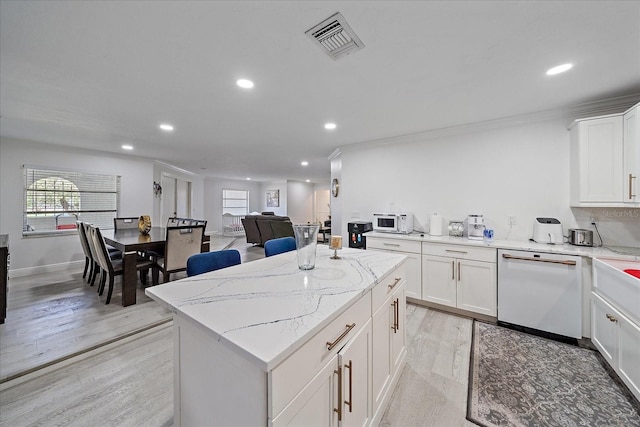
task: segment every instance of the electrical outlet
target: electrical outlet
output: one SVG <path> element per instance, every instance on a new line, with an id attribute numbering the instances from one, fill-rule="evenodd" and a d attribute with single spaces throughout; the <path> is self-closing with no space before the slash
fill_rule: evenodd
<path id="1" fill-rule="evenodd" d="M 517 217 L 515 216 L 510 216 L 509 219 L 509 225 L 516 225 L 517 223 Z"/>

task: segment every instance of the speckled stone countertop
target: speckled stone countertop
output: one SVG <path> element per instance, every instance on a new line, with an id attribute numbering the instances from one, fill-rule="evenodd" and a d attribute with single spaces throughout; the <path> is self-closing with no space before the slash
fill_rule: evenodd
<path id="1" fill-rule="evenodd" d="M 414 233 L 406 235 L 402 234 L 376 232 L 366 233 L 366 237 L 375 237 L 413 241 L 418 241 L 428 243 L 438 243 L 480 247 L 489 247 L 499 249 L 520 250 L 583 256 L 591 258 L 601 258 L 620 259 L 634 261 L 640 261 L 640 256 L 636 255 L 619 254 L 604 247 L 594 247 L 576 246 L 565 243 L 561 245 L 555 245 L 526 241 L 504 240 L 493 240 L 487 243 L 481 240 L 470 240 L 466 237 L 454 237 L 446 235 L 440 236 L 431 236 L 427 234 Z"/>

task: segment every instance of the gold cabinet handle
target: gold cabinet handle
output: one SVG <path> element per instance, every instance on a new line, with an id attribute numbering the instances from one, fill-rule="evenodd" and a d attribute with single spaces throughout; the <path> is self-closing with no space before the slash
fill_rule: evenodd
<path id="1" fill-rule="evenodd" d="M 392 320 L 394 320 L 396 325 L 396 330 L 395 328 L 394 333 L 398 333 L 398 332 L 400 329 L 400 302 L 398 298 L 396 298 L 396 303 L 395 318 Z"/>
<path id="2" fill-rule="evenodd" d="M 386 243 L 386 242 L 382 244 L 385 246 L 400 247 L 400 244 L 396 244 Z"/>
<path id="3" fill-rule="evenodd" d="M 396 314 L 397 311 L 396 300 L 394 300 L 391 305 L 391 308 L 392 306 L 394 310 L 393 315 L 393 323 L 391 327 L 391 329 L 395 332 L 393 333 L 397 333 Z"/>
<path id="4" fill-rule="evenodd" d="M 628 197 L 629 195 L 629 200 L 631 200 L 637 195 L 633 194 L 632 193 L 632 180 L 637 178 L 638 177 L 631 175 L 633 174 L 629 174 L 628 182 L 629 192 Z"/>
<path id="5" fill-rule="evenodd" d="M 469 252 L 465 251 L 455 250 L 445 249 L 445 252 L 456 253 L 462 254 L 466 254 Z"/>
<path id="6" fill-rule="evenodd" d="M 352 359 L 351 361 L 350 359 L 348 364 L 344 366 L 345 370 L 347 367 L 349 370 L 349 375 L 348 379 L 349 385 L 349 401 L 345 400 L 344 403 L 349 406 L 349 411 L 351 414 L 352 410 L 352 404 L 353 400 L 352 395 L 352 389 L 353 385 L 352 380 L 352 369 L 353 371 L 352 363 Z"/>
<path id="7" fill-rule="evenodd" d="M 346 329 L 335 341 L 326 343 L 327 347 L 327 350 L 332 350 L 356 325 L 355 323 L 351 323 L 353 324 L 348 324 L 346 325 Z"/>
<path id="8" fill-rule="evenodd" d="M 458 281 L 461 281 L 461 271 L 460 262 L 458 262 Z"/>
<path id="9" fill-rule="evenodd" d="M 612 322 L 616 322 L 619 320 L 613 316 L 609 314 L 606 314 L 606 317 Z"/>
<path id="10" fill-rule="evenodd" d="M 338 375 L 338 407 L 334 408 L 334 412 L 337 412 L 338 416 L 338 422 L 342 421 L 342 366 L 338 366 L 338 370 L 334 370 L 334 373 Z"/>
<path id="11" fill-rule="evenodd" d="M 455 261 L 452 261 L 452 280 L 455 280 Z"/>
<path id="12" fill-rule="evenodd" d="M 402 279 L 403 278 L 395 278 L 394 283 L 389 285 L 388 286 L 389 290 L 393 289 Z"/>
<path id="13" fill-rule="evenodd" d="M 511 254 L 502 254 L 502 257 L 506 259 L 523 260 L 525 261 L 542 262 L 560 264 L 574 266 L 576 265 L 576 261 L 568 260 L 558 260 L 539 258 L 524 257 L 509 255 Z"/>

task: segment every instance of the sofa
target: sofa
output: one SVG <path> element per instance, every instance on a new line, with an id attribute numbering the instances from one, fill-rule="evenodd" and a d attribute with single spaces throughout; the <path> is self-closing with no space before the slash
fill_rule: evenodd
<path id="1" fill-rule="evenodd" d="M 245 232 L 247 243 L 251 243 L 263 246 L 266 241 L 276 238 L 285 237 L 289 236 L 294 237 L 294 233 L 292 223 L 289 217 L 273 215 L 247 215 L 242 221 Z"/>

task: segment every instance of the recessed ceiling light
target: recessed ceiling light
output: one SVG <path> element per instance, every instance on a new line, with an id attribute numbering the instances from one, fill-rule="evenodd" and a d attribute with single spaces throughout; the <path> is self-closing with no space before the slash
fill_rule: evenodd
<path id="1" fill-rule="evenodd" d="M 127 150 L 133 150 L 134 147 L 131 145 L 127 144 L 123 144 L 121 147 L 122 149 Z"/>
<path id="2" fill-rule="evenodd" d="M 559 65 L 550 69 L 545 73 L 548 75 L 554 75 L 562 73 L 567 71 L 573 67 L 573 64 L 569 63 Z"/>
<path id="3" fill-rule="evenodd" d="M 245 79 L 238 79 L 236 83 L 239 87 L 248 89 L 254 87 L 254 83 L 252 81 Z"/>
<path id="4" fill-rule="evenodd" d="M 303 166 L 308 166 L 309 162 L 307 161 L 302 161 L 301 164 Z"/>
<path id="5" fill-rule="evenodd" d="M 306 179 L 305 183 L 306 182 L 309 183 L 310 181 L 310 179 Z"/>
<path id="6" fill-rule="evenodd" d="M 249 177 L 247 177 L 246 180 L 248 180 L 248 181 L 252 179 Z"/>
<path id="7" fill-rule="evenodd" d="M 173 125 L 167 123 L 163 123 L 159 125 L 159 128 L 164 131 L 169 132 L 173 131 L 174 129 Z"/>
<path id="8" fill-rule="evenodd" d="M 330 130 L 336 129 L 336 127 L 337 127 L 335 123 L 326 123 L 324 126 L 325 129 Z"/>

